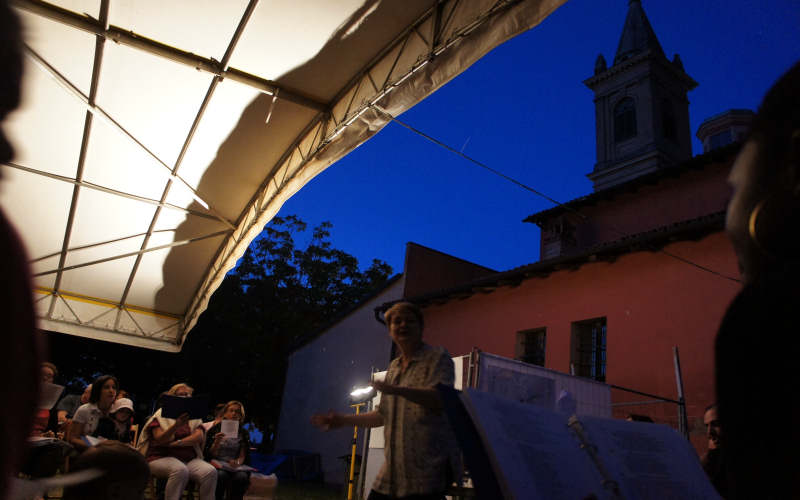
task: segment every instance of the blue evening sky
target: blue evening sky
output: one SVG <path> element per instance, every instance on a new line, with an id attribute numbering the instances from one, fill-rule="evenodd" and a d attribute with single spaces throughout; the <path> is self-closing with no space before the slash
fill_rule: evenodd
<path id="1" fill-rule="evenodd" d="M 592 75 L 595 59 L 600 52 L 611 65 L 627 10 L 626 0 L 570 0 L 538 26 L 500 46 L 399 119 L 558 200 L 567 201 L 591 192 L 591 182 L 585 177 L 595 162 L 595 126 L 593 93 L 581 82 Z M 355 255 L 363 268 L 375 257 L 387 261 L 397 273 L 402 271 L 405 245 L 409 240 L 500 271 L 539 260 L 539 232 L 537 226 L 520 222 L 528 215 L 552 206 L 549 202 L 481 169 L 395 124 L 391 125 L 310 182 L 284 205 L 279 215 L 296 214 L 311 225 L 327 220 L 333 222 L 332 241 L 334 246 Z M 800 55 L 800 3 L 796 0 L 644 0 L 644 8 L 668 58 L 679 52 L 687 73 L 700 84 L 689 93 L 692 136 L 705 118 L 731 108 L 755 109 L 766 90 Z M 694 137 L 694 155 L 703 152 L 699 141 Z"/>

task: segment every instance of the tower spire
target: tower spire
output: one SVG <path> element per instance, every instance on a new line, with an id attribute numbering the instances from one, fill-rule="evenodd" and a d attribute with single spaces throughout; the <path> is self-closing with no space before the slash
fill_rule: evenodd
<path id="1" fill-rule="evenodd" d="M 630 0 L 627 15 L 614 60 L 615 65 L 620 62 L 642 52 L 649 50 L 660 55 L 664 56 L 663 50 L 639 0 Z"/>

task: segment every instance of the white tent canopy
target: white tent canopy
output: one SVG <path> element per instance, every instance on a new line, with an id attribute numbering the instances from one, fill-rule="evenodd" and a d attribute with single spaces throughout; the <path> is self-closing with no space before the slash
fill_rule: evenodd
<path id="1" fill-rule="evenodd" d="M 3 125 L 17 152 L 14 160 L 3 167 L 2 206 L 20 232 L 31 257 L 40 327 L 47 330 L 176 352 L 226 274 L 284 202 L 304 184 L 381 129 L 389 121 L 449 81 L 497 45 L 537 24 L 565 0 L 299 0 L 62 0 L 50 4 L 36 0 L 14 0 L 25 30 L 27 60 L 22 107 Z"/>

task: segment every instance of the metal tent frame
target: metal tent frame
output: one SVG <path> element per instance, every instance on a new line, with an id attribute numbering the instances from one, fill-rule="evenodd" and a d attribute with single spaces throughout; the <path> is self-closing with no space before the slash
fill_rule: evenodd
<path id="1" fill-rule="evenodd" d="M 68 202 L 67 206 L 53 205 L 53 218 L 34 225 L 21 207 L 5 205 L 32 252 L 40 325 L 47 330 L 178 352 L 215 289 L 282 204 L 309 180 L 376 133 L 392 119 L 440 87 L 501 42 L 537 24 L 566 0 L 410 1 L 403 4 L 406 20 L 397 27 L 397 6 L 371 0 L 341 14 L 344 19 L 315 58 L 274 79 L 232 66 L 236 48 L 262 33 L 248 29 L 257 17 L 261 24 L 272 15 L 280 16 L 255 0 L 247 0 L 220 60 L 180 48 L 133 31 L 132 26 L 111 24 L 111 0 L 100 0 L 96 16 L 39 0 L 13 0 L 24 21 L 33 20 L 32 43 L 25 44 L 25 54 L 36 69 L 65 92 L 72 104 L 84 110 L 77 157 L 72 176 L 49 166 L 26 163 L 25 158 L 4 164 L 12 170 L 11 188 L 19 178 L 23 187 L 49 181 Z M 112 108 L 119 103 L 104 104 L 113 89 L 102 88 L 101 77 L 106 78 L 109 46 L 107 42 L 181 68 L 192 68 L 210 80 L 192 118 L 174 159 L 153 147 Z M 241 176 L 259 180 L 232 198 L 201 181 L 209 171 L 182 169 L 198 143 L 198 132 L 209 123 L 208 112 L 222 88 L 237 84 L 252 93 L 252 102 L 267 98 L 262 122 L 290 138 L 264 150 L 269 154 L 241 161 L 248 166 Z M 105 136 L 98 136 L 98 126 L 112 131 L 162 172 L 153 173 L 160 197 L 95 181 L 88 171 L 99 171 L 92 148 Z M 76 238 L 76 228 L 89 232 L 81 217 L 89 210 L 83 202 L 94 194 L 128 202 L 132 214 L 152 210 L 147 227 L 130 223 L 133 217 L 118 219 L 117 233 L 99 231 L 94 239 Z M 57 35 L 65 30 L 94 36 L 89 92 L 35 44 L 48 48 L 61 43 Z M 167 267 L 164 263 L 177 248 L 201 248 L 195 261 L 178 263 L 179 273 L 197 280 L 184 286 L 192 291 L 163 308 L 140 281 L 157 283 Z M 117 266 L 120 293 L 108 293 L 93 283 L 106 278 L 103 266 Z M 323 83 L 293 77 L 306 71 L 324 81 L 330 72 L 332 81 L 344 83 L 331 90 Z M 44 231 L 62 235 L 59 249 L 49 247 L 41 238 Z M 116 158 L 107 169 L 140 168 L 127 158 Z M 358 69 L 348 76 L 336 73 L 339 57 Z M 366 43 L 373 44 L 351 63 L 348 56 Z M 180 224 L 165 222 L 165 213 L 184 217 Z M 176 26 L 183 22 L 180 11 L 168 14 Z M 34 101 L 29 113 L 47 115 Z M 223 148 L 226 137 L 224 130 L 214 138 Z M 83 271 L 99 274 L 71 279 Z M 28 148 L 42 147 L 33 136 Z M 57 24 L 61 30 L 42 29 Z M 75 289 L 67 281 L 82 284 Z"/>

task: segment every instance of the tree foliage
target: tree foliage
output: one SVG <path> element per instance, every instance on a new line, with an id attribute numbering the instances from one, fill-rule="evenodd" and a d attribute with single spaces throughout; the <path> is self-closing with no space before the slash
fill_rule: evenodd
<path id="1" fill-rule="evenodd" d="M 112 373 L 118 376 L 121 387 L 130 391 L 139 399 L 151 399 L 175 382 L 185 381 L 217 403 L 240 398 L 244 403 L 248 414 L 261 429 L 269 429 L 277 423 L 288 356 L 293 350 L 322 332 L 323 328 L 348 311 L 362 299 L 383 286 L 393 270 L 384 261 L 374 260 L 366 270 L 360 270 L 356 258 L 344 251 L 333 247 L 330 241 L 332 223 L 325 222 L 312 229 L 307 245 L 300 249 L 294 240 L 307 234 L 307 224 L 295 216 L 275 217 L 246 252 L 236 269 L 228 275 L 212 298 L 180 354 L 169 354 L 55 335 L 51 336 L 54 360 L 67 377 L 81 377 L 87 380 L 100 373 Z"/>

